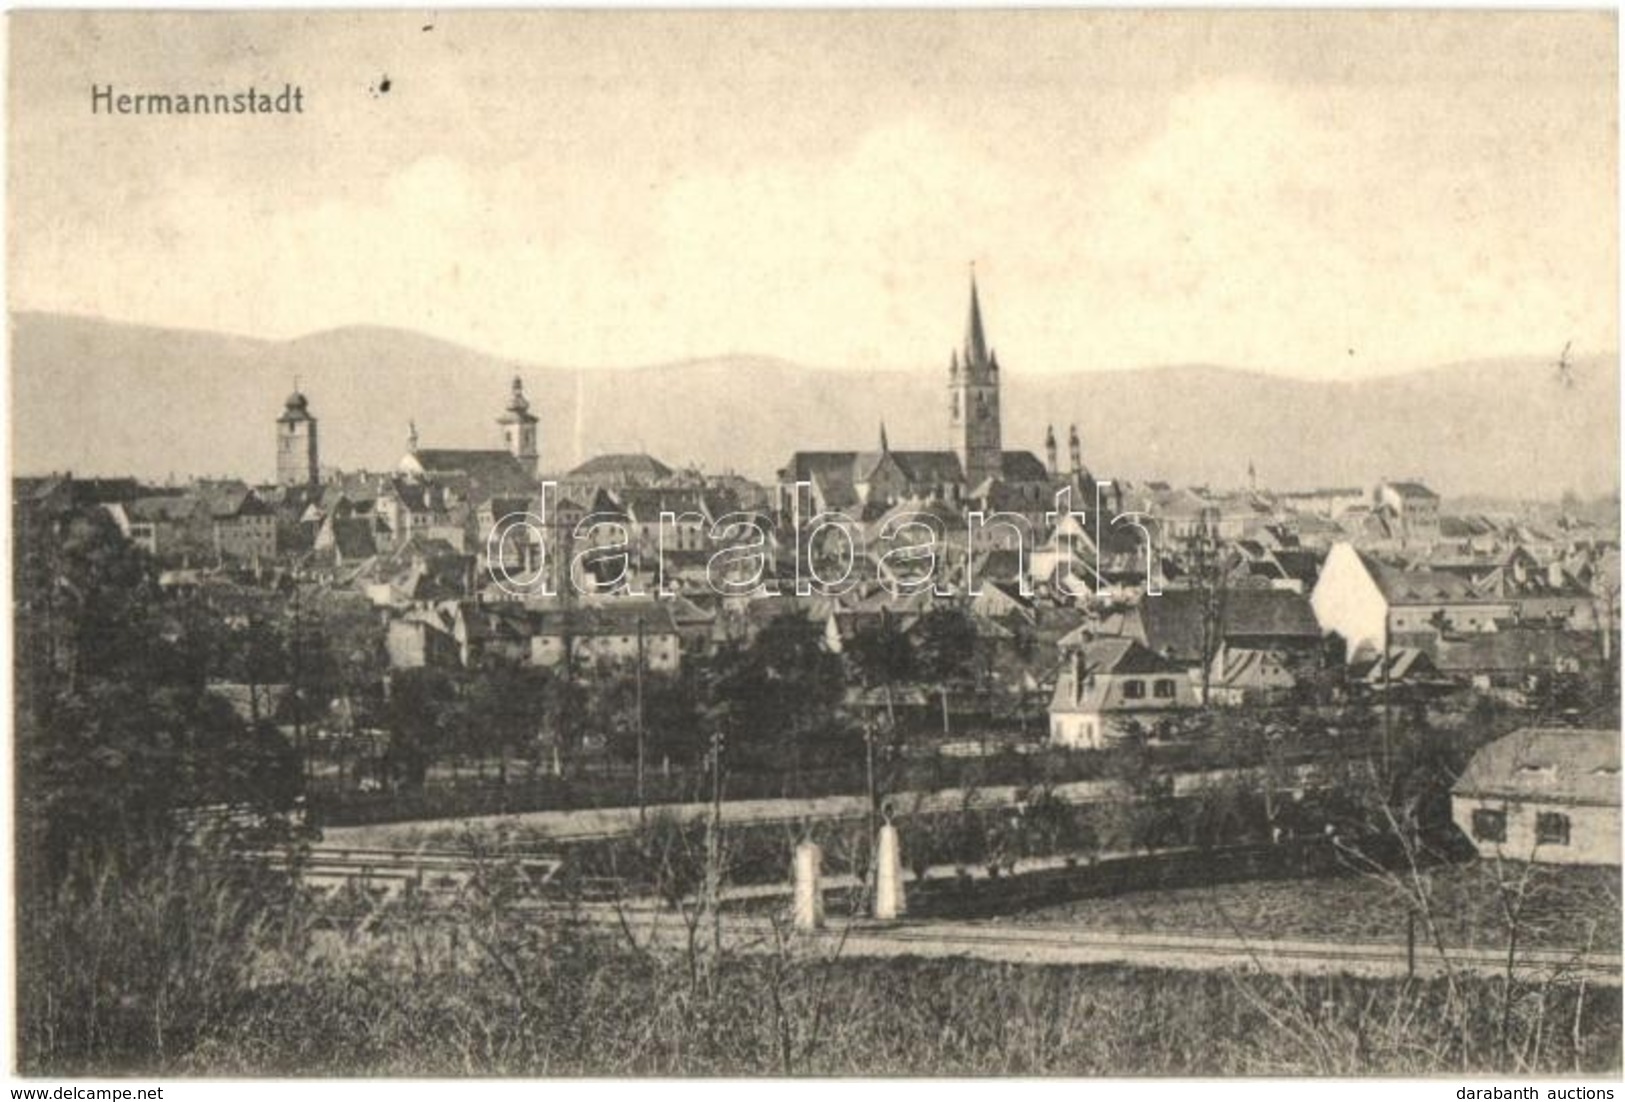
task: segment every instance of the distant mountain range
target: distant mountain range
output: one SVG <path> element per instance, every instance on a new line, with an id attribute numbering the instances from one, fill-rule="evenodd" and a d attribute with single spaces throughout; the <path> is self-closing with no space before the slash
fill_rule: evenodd
<path id="1" fill-rule="evenodd" d="M 23 474 L 59 470 L 156 478 L 222 474 L 267 481 L 274 471 L 273 423 L 296 377 L 320 420 L 322 463 L 345 469 L 391 467 L 400 458 L 413 419 L 424 447 L 499 447 L 496 423 L 514 374 L 520 374 L 541 421 L 544 462 L 560 471 L 602 452 L 645 451 L 667 462 L 769 479 L 794 449 L 872 449 L 883 421 L 893 448 L 946 448 L 946 365 L 933 362 L 919 370 L 869 373 L 810 368 L 770 357 L 731 356 L 637 368 L 574 370 L 505 360 L 413 332 L 357 326 L 281 341 L 132 325 L 72 316 L 25 312 L 11 317 L 13 470 Z M 1444 494 L 1553 499 L 1567 489 L 1591 496 L 1619 488 L 1618 358 L 1597 356 L 1576 360 L 1566 380 L 1549 360 L 1511 359 L 1456 364 L 1356 383 L 1312 382 L 1206 365 L 1047 374 L 1004 366 L 1005 446 L 1041 452 L 1046 423 L 1055 422 L 1064 458 L 1066 424 L 1078 423 L 1086 464 L 1101 477 L 1241 486 L 1251 463 L 1262 486 L 1366 486 L 1381 478 L 1419 477 Z"/>

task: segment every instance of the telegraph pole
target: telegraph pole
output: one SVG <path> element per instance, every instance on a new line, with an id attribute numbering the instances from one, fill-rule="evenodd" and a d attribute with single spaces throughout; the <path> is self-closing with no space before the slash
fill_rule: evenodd
<path id="1" fill-rule="evenodd" d="M 293 579 L 292 607 L 293 621 L 290 641 L 291 675 L 291 694 L 294 708 L 295 742 L 300 748 L 304 783 L 308 792 L 313 773 L 310 748 L 304 722 L 304 709 L 301 697 L 303 641 L 301 619 L 299 582 L 296 574 Z"/>
<path id="2" fill-rule="evenodd" d="M 566 545 L 565 519 L 559 515 L 555 520 L 555 532 L 553 553 L 557 592 L 559 603 L 561 639 L 563 656 L 564 678 L 562 688 L 563 706 L 558 709 L 559 729 L 556 733 L 555 756 L 561 744 L 569 748 L 575 702 L 573 697 L 574 681 L 574 578 Z"/>
<path id="3" fill-rule="evenodd" d="M 878 804 L 874 766 L 874 748 L 875 734 L 873 720 L 865 719 L 864 739 L 866 748 L 866 774 L 869 810 L 869 835 L 872 841 L 877 835 L 878 824 L 877 820 Z"/>
<path id="4" fill-rule="evenodd" d="M 1384 783 L 1388 783 L 1391 772 L 1391 641 L 1390 618 L 1389 611 L 1385 608 L 1384 615 L 1382 661 L 1382 744 Z"/>
<path id="5" fill-rule="evenodd" d="M 641 614 L 636 619 L 637 659 L 635 675 L 636 704 L 636 787 L 640 828 L 646 824 L 645 763 L 644 663 L 645 653 L 644 619 Z"/>
<path id="6" fill-rule="evenodd" d="M 712 781 L 712 806 L 706 838 L 707 845 L 706 882 L 708 904 L 712 913 L 713 935 L 713 948 L 716 959 L 720 958 L 722 937 L 721 930 L 720 897 L 722 865 L 721 833 L 722 815 L 722 791 L 721 756 L 725 747 L 725 733 L 718 729 L 713 733 L 711 741 Z"/>

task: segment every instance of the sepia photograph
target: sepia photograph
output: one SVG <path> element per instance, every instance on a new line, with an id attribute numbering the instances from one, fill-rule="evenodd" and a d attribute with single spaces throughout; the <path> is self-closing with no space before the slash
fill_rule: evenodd
<path id="1" fill-rule="evenodd" d="M 409 1080 L 712 1080 L 1020 1077 L 1139 1095 L 1171 1080 L 1403 1086 L 1403 1097 L 1611 1099 L 1622 1074 L 1618 17 L 1615 10 L 12 10 L 6 17 L 8 754 L 6 1067 L 12 1098 L 157 1100 L 250 1091 L 256 1080 L 379 1096 Z"/>

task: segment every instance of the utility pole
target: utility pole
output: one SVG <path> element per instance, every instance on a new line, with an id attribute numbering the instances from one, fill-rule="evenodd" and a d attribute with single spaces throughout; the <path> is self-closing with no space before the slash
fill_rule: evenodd
<path id="1" fill-rule="evenodd" d="M 1202 661 L 1201 706 L 1204 711 L 1209 707 L 1212 669 L 1215 658 L 1223 648 L 1227 579 L 1222 549 L 1215 532 L 1205 525 L 1197 538 L 1196 551 L 1196 574 L 1200 586 L 1202 625 Z"/>
<path id="2" fill-rule="evenodd" d="M 878 800 L 875 780 L 874 755 L 875 730 L 871 719 L 865 719 L 864 739 L 866 748 L 866 776 L 867 780 L 869 836 L 871 840 L 875 839 L 878 826 L 877 818 L 878 812 Z"/>
<path id="3" fill-rule="evenodd" d="M 1384 783 L 1388 783 L 1391 771 L 1391 637 L 1389 610 L 1385 607 L 1384 613 L 1382 662 L 1382 747 Z"/>
<path id="4" fill-rule="evenodd" d="M 640 613 L 636 621 L 637 659 L 635 675 L 636 705 L 636 787 L 640 828 L 646 824 L 645 759 L 644 671 L 645 653 L 644 619 Z"/>
<path id="5" fill-rule="evenodd" d="M 712 806 L 707 833 L 706 890 L 708 905 L 712 914 L 714 959 L 720 959 L 722 938 L 720 912 L 722 792 L 721 756 L 725 747 L 725 734 L 719 730 L 712 734 L 710 755 L 712 764 Z"/>
<path id="6" fill-rule="evenodd" d="M 305 728 L 301 695 L 303 640 L 302 636 L 299 581 L 296 574 L 293 578 L 292 608 L 293 620 L 291 639 L 291 691 L 294 709 L 295 742 L 301 750 L 303 779 L 308 790 L 313 773 L 310 749 Z"/>
<path id="7" fill-rule="evenodd" d="M 558 761 L 558 752 L 561 745 L 569 746 L 575 702 L 574 697 L 574 578 L 566 549 L 565 520 L 561 515 L 555 518 L 555 531 L 553 552 L 556 590 L 560 604 L 560 626 L 564 673 L 562 689 L 563 706 L 558 709 L 559 728 L 555 735 L 555 773 L 561 772 Z"/>

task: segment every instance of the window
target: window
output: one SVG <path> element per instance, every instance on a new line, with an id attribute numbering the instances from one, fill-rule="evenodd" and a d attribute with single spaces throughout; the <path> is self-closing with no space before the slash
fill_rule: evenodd
<path id="1" fill-rule="evenodd" d="M 1125 699 L 1134 700 L 1144 699 L 1145 694 L 1145 688 L 1143 680 L 1131 679 L 1123 682 L 1123 695 Z"/>
<path id="2" fill-rule="evenodd" d="M 1156 699 L 1165 700 L 1172 700 L 1175 696 L 1175 682 L 1171 679 L 1162 678 L 1156 680 L 1153 684 L 1153 694 Z"/>
<path id="3" fill-rule="evenodd" d="M 1474 809 L 1472 816 L 1472 832 L 1475 840 L 1490 842 L 1504 842 L 1506 838 L 1506 816 L 1504 811 L 1485 808 Z"/>
<path id="4" fill-rule="evenodd" d="M 1536 844 L 1549 845 L 1568 845 L 1570 838 L 1570 821 L 1567 815 L 1555 812 L 1540 812 L 1536 819 Z"/>

